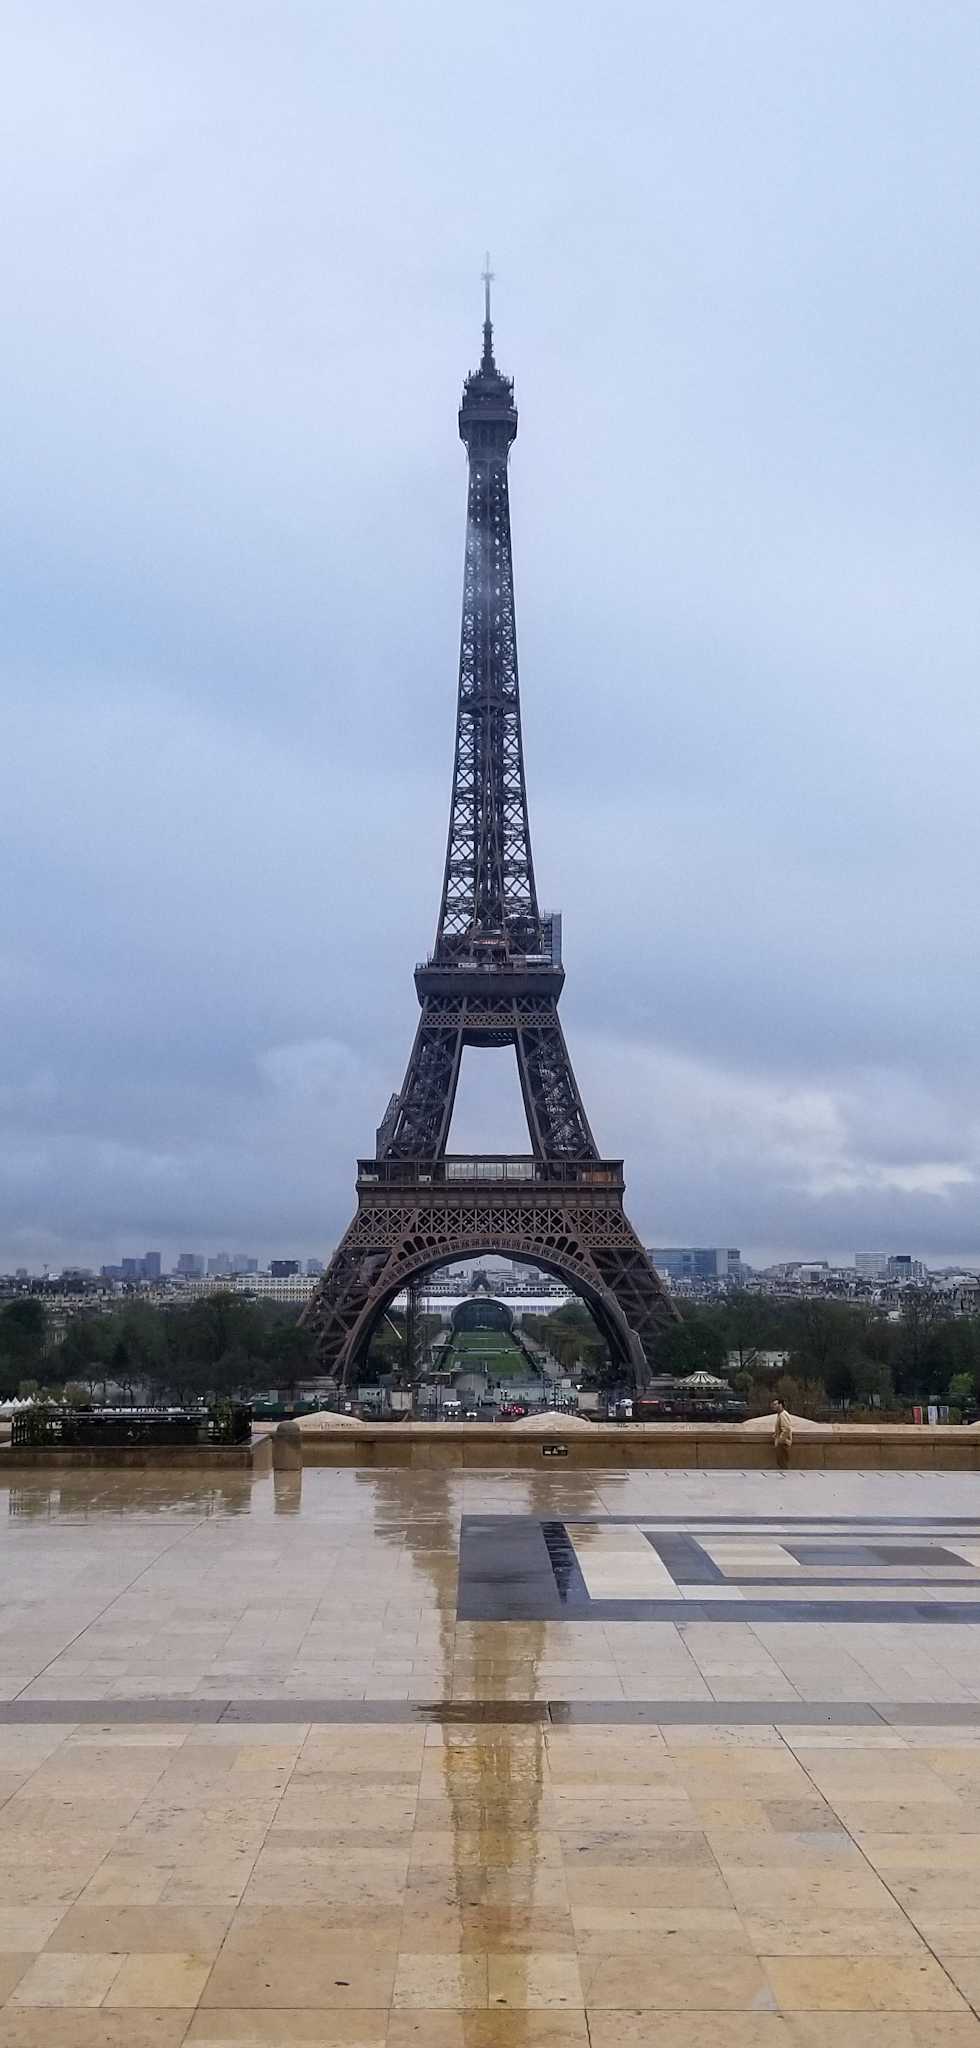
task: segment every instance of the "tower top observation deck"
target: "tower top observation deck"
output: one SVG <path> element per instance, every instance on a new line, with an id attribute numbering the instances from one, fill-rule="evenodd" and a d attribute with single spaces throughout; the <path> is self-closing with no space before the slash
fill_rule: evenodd
<path id="1" fill-rule="evenodd" d="M 488 256 L 483 276 L 485 291 L 485 314 L 483 328 L 483 348 L 480 366 L 465 379 L 459 417 L 459 433 L 470 454 L 479 453 L 505 460 L 517 433 L 518 416 L 513 397 L 513 379 L 504 376 L 498 369 L 494 358 L 490 290 L 493 279 Z"/>

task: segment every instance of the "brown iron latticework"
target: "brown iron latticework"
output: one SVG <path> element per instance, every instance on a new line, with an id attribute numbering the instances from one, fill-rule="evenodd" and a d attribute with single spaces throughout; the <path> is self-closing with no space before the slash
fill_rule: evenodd
<path id="1" fill-rule="evenodd" d="M 647 1382 L 658 1336 L 677 1312 L 624 1213 L 622 1163 L 600 1159 L 576 1083 L 557 1011 L 563 981 L 560 916 L 539 910 L 531 853 L 521 731 L 507 464 L 518 427 L 511 380 L 500 375 L 494 359 L 487 270 L 482 361 L 465 382 L 458 427 L 468 455 L 469 483 L 455 757 L 445 872 L 434 951 L 414 972 L 421 1016 L 402 1088 L 393 1096 L 377 1134 L 376 1157 L 358 1163 L 358 1211 L 306 1311 L 318 1334 L 322 1366 L 349 1384 L 380 1314 L 400 1290 L 446 1261 L 495 1252 L 526 1260 L 564 1279 L 588 1302 L 617 1362 L 639 1387 Z M 532 1150 L 531 1157 L 453 1157 L 446 1150 L 464 1046 L 515 1046 Z"/>

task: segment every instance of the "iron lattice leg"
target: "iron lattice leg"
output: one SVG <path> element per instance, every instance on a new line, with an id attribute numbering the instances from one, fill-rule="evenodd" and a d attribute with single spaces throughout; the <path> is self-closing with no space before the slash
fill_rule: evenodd
<path id="1" fill-rule="evenodd" d="M 432 1022 L 424 1006 L 401 1092 L 389 1110 L 390 1128 L 379 1131 L 379 1156 L 409 1158 L 438 1157 L 445 1151 L 457 1089 L 464 1038 L 458 1024 L 440 1025 Z"/>
<path id="2" fill-rule="evenodd" d="M 541 1158 L 596 1158 L 598 1153 L 577 1086 L 555 1003 L 551 1017 L 543 1024 L 522 1026 L 515 1035 L 522 1092 L 534 1152 Z"/>
<path id="3" fill-rule="evenodd" d="M 662 1336 L 679 1319 L 678 1312 L 645 1249 L 630 1229 L 631 1244 L 615 1249 L 596 1249 L 594 1258 L 605 1289 L 614 1298 L 631 1333 L 631 1360 L 634 1382 L 640 1392 L 648 1384 Z"/>

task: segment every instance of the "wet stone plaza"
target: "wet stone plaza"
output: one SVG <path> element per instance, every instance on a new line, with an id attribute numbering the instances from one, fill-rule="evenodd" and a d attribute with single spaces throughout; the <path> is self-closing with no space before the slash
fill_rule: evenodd
<path id="1" fill-rule="evenodd" d="M 304 1473 L 32 1472 L 0 1488 L 0 2048 L 288 2048 L 526 2048 L 980 2048 L 980 1493 L 971 1474 L 313 1470 Z"/>

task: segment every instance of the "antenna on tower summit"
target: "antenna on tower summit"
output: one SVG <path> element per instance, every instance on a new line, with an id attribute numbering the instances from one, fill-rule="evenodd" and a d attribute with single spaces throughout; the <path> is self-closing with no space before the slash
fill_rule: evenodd
<path id="1" fill-rule="evenodd" d="M 486 252 L 484 270 L 481 274 L 485 289 L 484 341 L 483 350 L 483 368 L 493 368 L 493 353 L 491 307 L 491 285 L 495 277 L 490 267 L 490 254 Z"/>

